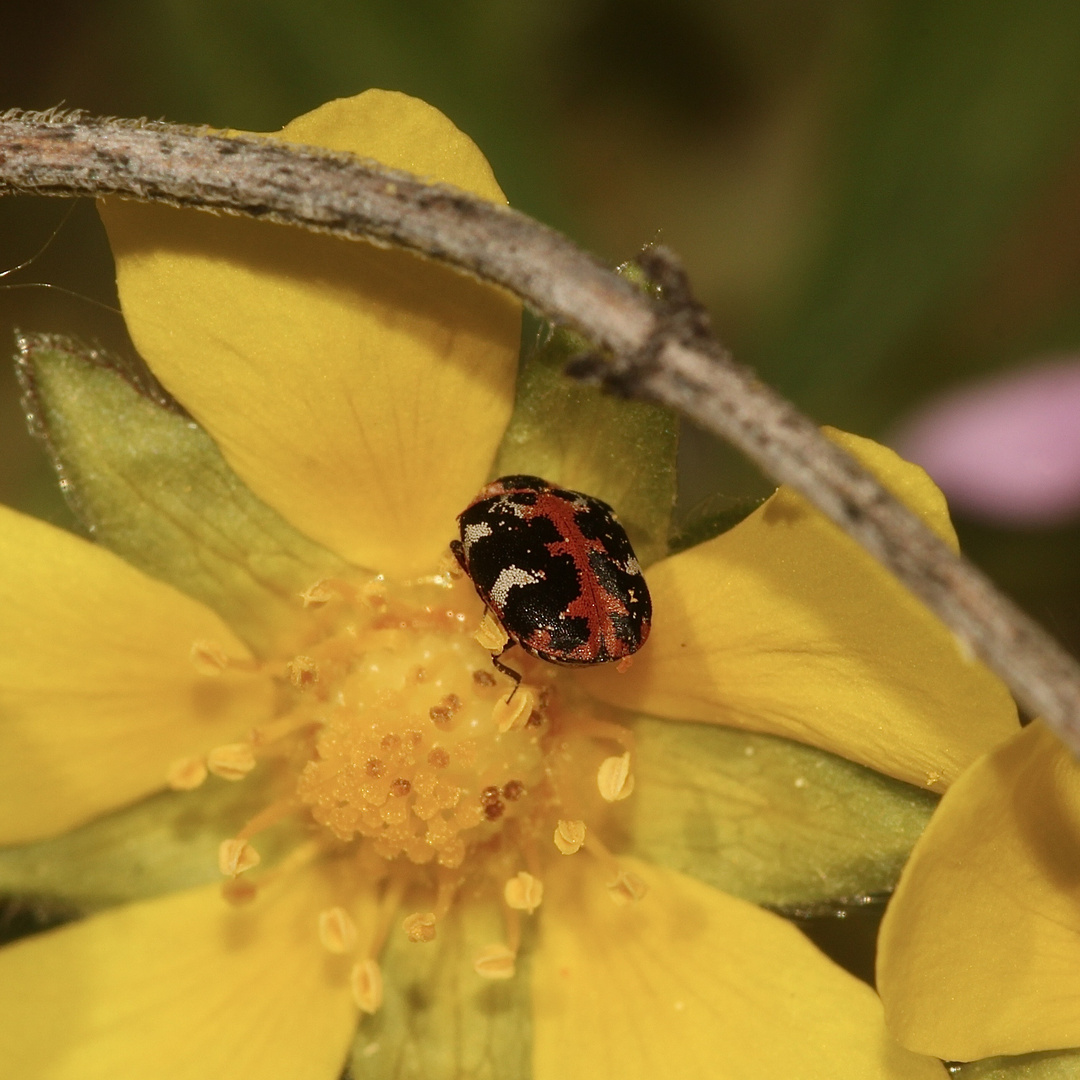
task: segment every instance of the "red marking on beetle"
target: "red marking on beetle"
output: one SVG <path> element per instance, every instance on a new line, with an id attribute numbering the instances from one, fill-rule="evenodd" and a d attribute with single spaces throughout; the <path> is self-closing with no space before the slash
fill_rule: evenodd
<path id="1" fill-rule="evenodd" d="M 633 650 L 618 635 L 612 622 L 612 615 L 629 615 L 628 609 L 622 601 L 601 586 L 589 562 L 590 553 L 607 554 L 602 541 L 583 536 L 575 518 L 578 509 L 573 502 L 549 492 L 540 492 L 534 505 L 521 507 L 522 517 L 527 520 L 542 516 L 553 522 L 562 539 L 544 545 L 552 555 L 569 555 L 573 560 L 580 588 L 579 594 L 564 610 L 565 616 L 585 618 L 589 627 L 589 640 L 566 654 L 566 660 L 589 663 L 606 651 L 606 659 L 616 659 L 629 655 Z M 526 644 L 541 651 L 549 649 L 550 632 L 539 629 L 524 639 Z"/>

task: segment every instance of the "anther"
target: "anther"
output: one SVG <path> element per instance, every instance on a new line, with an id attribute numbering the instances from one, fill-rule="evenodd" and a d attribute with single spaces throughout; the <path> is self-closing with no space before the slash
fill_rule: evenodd
<path id="1" fill-rule="evenodd" d="M 315 659 L 305 655 L 297 655 L 285 665 L 286 671 L 292 685 L 298 689 L 305 689 L 317 682 L 319 678 L 319 668 Z"/>
<path id="2" fill-rule="evenodd" d="M 436 936 L 436 915 L 432 912 L 416 912 L 407 916 L 403 921 L 402 926 L 409 940 L 415 943 L 425 943 L 434 940 Z"/>
<path id="3" fill-rule="evenodd" d="M 219 676 L 224 670 L 230 666 L 230 658 L 221 645 L 215 642 L 207 640 L 198 640 L 192 643 L 190 651 L 190 658 L 193 665 L 200 674 L 208 676 Z"/>
<path id="4" fill-rule="evenodd" d="M 394 780 L 390 785 L 390 793 L 395 796 L 402 797 L 408 795 L 411 789 L 411 784 L 409 780 L 405 778 L 399 777 Z"/>
<path id="5" fill-rule="evenodd" d="M 584 822 L 580 820 L 571 820 L 559 819 L 554 834 L 554 844 L 563 855 L 572 855 L 579 851 L 585 842 L 586 834 L 586 827 Z"/>
<path id="6" fill-rule="evenodd" d="M 218 863 L 221 873 L 227 877 L 234 878 L 238 875 L 257 866 L 261 860 L 260 856 L 250 843 L 242 839 L 228 839 L 220 843 L 218 855 Z"/>
<path id="7" fill-rule="evenodd" d="M 320 607 L 332 600 L 338 594 L 332 587 L 330 579 L 325 579 L 316 582 L 309 586 L 299 594 L 304 608 Z"/>
<path id="8" fill-rule="evenodd" d="M 443 769 L 449 766 L 450 762 L 450 755 L 446 750 L 440 747 L 435 747 L 428 753 L 427 760 L 430 765 L 439 769 Z"/>
<path id="9" fill-rule="evenodd" d="M 486 806 L 494 804 L 500 801 L 500 789 L 495 786 L 488 786 L 481 791 L 480 798 L 481 804 Z"/>
<path id="10" fill-rule="evenodd" d="M 207 771 L 220 778 L 231 781 L 239 781 L 251 772 L 256 763 L 251 743 L 237 743 L 223 745 L 212 749 L 207 758 Z"/>
<path id="11" fill-rule="evenodd" d="M 473 636 L 481 647 L 494 654 L 501 653 L 509 640 L 509 636 L 490 611 L 486 611 L 479 627 Z"/>
<path id="12" fill-rule="evenodd" d="M 634 785 L 634 778 L 630 771 L 630 753 L 627 752 L 620 756 L 606 758 L 600 765 L 597 775 L 597 785 L 602 798 L 609 802 L 621 801 L 632 793 Z"/>
<path id="13" fill-rule="evenodd" d="M 532 687 L 521 684 L 508 701 L 500 697 L 495 703 L 492 712 L 492 718 L 499 733 L 505 733 L 525 727 L 535 709 L 538 698 L 536 691 Z"/>
<path id="14" fill-rule="evenodd" d="M 629 871 L 621 870 L 616 878 L 606 886 L 612 899 L 617 905 L 622 906 L 641 900 L 648 893 L 648 886 L 640 877 Z"/>
<path id="15" fill-rule="evenodd" d="M 505 980 L 513 977 L 515 970 L 515 953 L 504 944 L 491 944 L 483 948 L 474 959 L 474 969 L 478 975 L 491 980 Z"/>
<path id="16" fill-rule="evenodd" d="M 188 791 L 197 788 L 206 780 L 208 773 L 206 762 L 201 757 L 190 757 L 177 760 L 170 764 L 166 772 L 166 783 L 170 789 L 178 791 Z"/>
<path id="17" fill-rule="evenodd" d="M 502 816 L 505 809 L 504 804 L 500 801 L 484 805 L 484 815 L 486 819 L 492 821 L 496 820 Z"/>
<path id="18" fill-rule="evenodd" d="M 374 959 L 368 958 L 354 965 L 350 974 L 350 987 L 354 1001 L 361 1011 L 368 1014 L 374 1014 L 380 1008 L 383 998 L 383 980 L 380 967 Z"/>
<path id="19" fill-rule="evenodd" d="M 512 802 L 517 801 L 525 794 L 525 785 L 519 780 L 513 779 L 504 784 L 502 790 L 502 794 L 505 799 Z"/>
<path id="20" fill-rule="evenodd" d="M 526 911 L 531 915 L 542 902 L 543 892 L 543 886 L 541 881 L 526 871 L 520 871 L 517 875 L 506 882 L 504 888 L 504 898 L 508 906 L 516 910 Z"/>
<path id="21" fill-rule="evenodd" d="M 353 951 L 357 938 L 357 929 L 354 921 L 345 909 L 339 906 L 335 906 L 320 913 L 318 917 L 318 934 L 320 942 L 326 950 L 334 954 L 342 955 Z"/>
<path id="22" fill-rule="evenodd" d="M 476 670 L 472 672 L 472 679 L 475 685 L 479 687 L 489 688 L 496 685 L 496 679 L 490 672 L 482 670 Z"/>

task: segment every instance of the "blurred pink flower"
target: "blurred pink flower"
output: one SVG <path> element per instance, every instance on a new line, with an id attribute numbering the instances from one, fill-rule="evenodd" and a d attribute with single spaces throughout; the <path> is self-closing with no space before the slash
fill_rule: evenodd
<path id="1" fill-rule="evenodd" d="M 1080 359 L 1058 358 L 1029 366 L 1019 371 L 979 381 L 932 400 L 903 421 L 889 441 L 902 456 L 924 467 L 946 495 L 952 508 L 973 517 L 1015 525 L 1050 525 L 1080 513 Z"/>

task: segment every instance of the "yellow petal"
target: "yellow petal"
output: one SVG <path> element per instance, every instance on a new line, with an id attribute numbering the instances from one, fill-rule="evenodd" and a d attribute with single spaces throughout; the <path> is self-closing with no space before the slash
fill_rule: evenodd
<path id="1" fill-rule="evenodd" d="M 955 1060 L 1079 1046 L 1080 1037 L 1080 766 L 1056 738 L 1038 721 L 971 767 L 947 794 L 913 852 L 885 917 L 880 938 L 878 981 L 891 1028 L 907 1046 Z"/>
<path id="2" fill-rule="evenodd" d="M 121 304 L 135 344 L 154 371 L 217 441 L 228 462 L 253 491 L 302 531 L 357 564 L 400 575 L 429 569 L 450 540 L 454 518 L 483 484 L 510 413 L 519 342 L 520 305 L 506 294 L 411 254 L 248 220 L 108 200 L 101 209 L 116 260 Z M 403 94 L 372 91 L 331 103 L 287 125 L 280 138 L 348 151 L 464 188 L 497 202 L 505 201 L 480 151 L 437 110 Z"/>
<path id="3" fill-rule="evenodd" d="M 162 787 L 167 767 L 175 759 L 232 739 L 270 710 L 271 685 L 256 673 L 199 674 L 191 659 L 192 644 L 202 640 L 240 661 L 251 659 L 245 647 L 215 614 L 172 588 L 143 575 L 112 554 L 63 531 L 0 506 L 0 713 L 0 843 L 18 843 L 55 834 Z"/>
<path id="4" fill-rule="evenodd" d="M 329 955 L 318 943 L 318 912 L 341 900 L 316 868 L 287 877 L 277 892 L 239 908 L 228 908 L 217 885 L 116 909 L 0 950 L 0 1055 L 5 1075 L 30 1080 L 205 1080 L 218 1077 L 238 1080 L 337 1080 L 357 1020 L 347 981 L 351 958 Z"/>
<path id="5" fill-rule="evenodd" d="M 903 1051 L 885 1032 L 879 1001 L 869 987 L 830 962 L 794 927 L 778 917 L 675 872 L 631 864 L 650 886 L 644 899 L 621 907 L 612 902 L 595 862 L 548 873 L 540 942 L 533 960 L 535 1080 L 681 1080 L 694 1076 L 723 1080 L 897 1080 L 946 1080 L 941 1063 Z"/>
<path id="6" fill-rule="evenodd" d="M 647 575 L 655 612 L 651 637 L 627 673 L 613 669 L 581 673 L 590 690 L 608 701 L 673 719 L 713 722 L 786 736 L 822 748 L 914 784 L 942 791 L 974 758 L 1017 730 L 1016 710 L 1002 682 L 963 652 L 952 633 L 856 544 L 788 488 L 783 488 L 731 531 L 656 564 Z M 943 498 L 924 472 L 871 441 L 833 431 L 830 436 L 854 454 L 941 536 L 955 544 Z"/>

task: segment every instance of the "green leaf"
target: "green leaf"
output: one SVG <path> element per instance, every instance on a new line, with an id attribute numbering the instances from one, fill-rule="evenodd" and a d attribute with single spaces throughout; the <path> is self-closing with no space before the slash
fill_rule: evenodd
<path id="1" fill-rule="evenodd" d="M 785 909 L 802 909 L 888 891 L 894 886 L 907 855 L 929 819 L 937 800 L 930 794 L 820 750 L 780 738 L 707 725 L 639 717 L 632 725 L 636 740 L 635 788 L 632 797 L 617 806 L 619 836 L 612 847 L 694 876 L 725 891 L 751 901 Z"/>
<path id="2" fill-rule="evenodd" d="M 164 792 L 96 820 L 69 833 L 43 841 L 0 849 L 0 895 L 62 899 L 83 913 L 220 880 L 217 861 L 218 846 L 272 800 L 272 774 L 259 770 L 241 782 L 233 783 L 210 777 L 202 787 L 189 792 Z M 274 863 L 298 840 L 293 827 L 286 825 L 261 832 L 255 843 L 265 866 Z"/>
<path id="3" fill-rule="evenodd" d="M 95 540 L 151 576 L 170 583 L 214 609 L 261 655 L 283 652 L 304 633 L 308 619 L 297 595 L 317 580 L 344 572 L 340 559 L 308 540 L 253 495 L 234 474 L 208 435 L 152 385 L 127 371 L 116 358 L 55 335 L 20 335 L 18 365 L 32 419 L 50 449 L 68 497 Z"/>
<path id="4" fill-rule="evenodd" d="M 611 505 L 626 529 L 641 564 L 646 566 L 667 554 L 668 535 L 676 491 L 677 417 L 669 410 L 653 403 L 623 400 L 572 380 L 562 373 L 568 360 L 589 350 L 584 339 L 569 330 L 550 329 L 524 362 L 519 378 L 515 409 L 497 458 L 495 475 L 531 474 L 599 498 Z"/>
<path id="5" fill-rule="evenodd" d="M 531 1075 L 531 1006 L 528 939 L 519 953 L 515 977 L 504 981 L 491 981 L 474 973 L 473 960 L 482 947 L 505 940 L 505 929 L 499 903 L 460 898 L 440 924 L 435 942 L 414 945 L 395 927 L 380 961 L 384 976 L 384 1002 L 378 1013 L 362 1020 L 352 1057 L 351 1076 L 356 1080 L 527 1080 Z"/>
<path id="6" fill-rule="evenodd" d="M 961 1064 L 952 1068 L 953 1076 L 961 1080 L 1075 1080 L 1080 1074 L 1080 1050 L 1070 1049 L 1035 1053 L 1012 1057 L 996 1057 Z"/>

